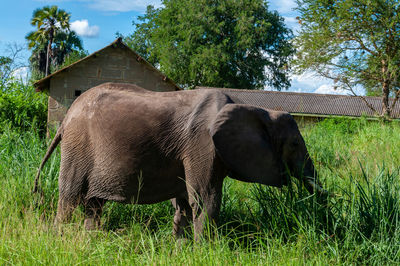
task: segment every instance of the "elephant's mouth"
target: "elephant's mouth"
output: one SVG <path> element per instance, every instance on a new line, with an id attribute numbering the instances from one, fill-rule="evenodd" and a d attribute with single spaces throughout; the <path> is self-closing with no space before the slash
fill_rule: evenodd
<path id="1" fill-rule="evenodd" d="M 320 186 L 314 177 L 308 176 L 303 176 L 299 179 L 302 179 L 302 181 L 307 189 L 310 193 L 316 193 L 320 195 L 327 195 L 328 193 L 327 191 Z M 290 174 L 288 170 L 284 170 L 286 171 L 281 171 L 281 182 L 282 186 L 286 186 L 290 183 L 292 175 Z"/>
<path id="2" fill-rule="evenodd" d="M 291 179 L 291 175 L 287 172 L 289 171 L 283 170 L 281 172 L 281 182 L 282 186 L 286 186 L 290 183 Z"/>
<path id="3" fill-rule="evenodd" d="M 282 178 L 282 185 L 287 186 L 290 182 L 291 180 L 290 175 L 286 174 L 284 174 Z"/>
<path id="4" fill-rule="evenodd" d="M 321 195 L 328 195 L 328 191 L 327 191 L 320 186 L 316 181 L 314 177 L 310 177 L 306 176 L 305 178 L 304 176 L 304 180 L 306 187 L 310 188 L 314 193 L 317 193 Z"/>

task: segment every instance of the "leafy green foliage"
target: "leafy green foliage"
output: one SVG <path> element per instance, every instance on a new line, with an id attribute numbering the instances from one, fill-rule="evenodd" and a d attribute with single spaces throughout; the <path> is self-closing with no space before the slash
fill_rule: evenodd
<path id="1" fill-rule="evenodd" d="M 294 51 L 290 43 L 292 32 L 285 26 L 283 18 L 276 12 L 269 11 L 266 1 L 260 0 L 255 1 L 243 0 L 225 0 L 221 1 L 207 0 L 194 1 L 184 0 L 164 0 L 162 8 L 154 9 L 151 5 L 147 9 L 146 14 L 138 19 L 142 23 L 134 23 L 136 30 L 131 36 L 126 37 L 124 41 L 145 58 L 154 65 L 159 66 L 161 71 L 178 83 L 186 87 L 192 87 L 197 85 L 254 89 L 262 89 L 266 85 L 271 86 L 279 90 L 289 87 L 287 63 Z"/>
<path id="2" fill-rule="evenodd" d="M 53 49 L 54 56 L 53 61 L 53 65 L 60 65 L 64 63 L 64 59 L 68 56 L 73 53 L 73 57 L 78 57 L 87 56 L 88 52 L 83 51 L 83 46 L 82 41 L 77 35 L 74 31 L 66 32 L 62 32 L 57 33 L 54 39 L 53 45 L 55 46 Z M 71 56 L 70 59 L 71 61 Z"/>
<path id="3" fill-rule="evenodd" d="M 23 84 L 20 80 L 12 79 L 7 82 L 6 88 L 0 90 L 0 134 L 5 130 L 10 128 L 17 131 L 34 130 L 38 132 L 43 136 L 46 132 L 47 118 L 47 95 L 40 93 L 36 93 L 34 88 L 32 86 Z"/>
<path id="4" fill-rule="evenodd" d="M 72 64 L 80 60 L 89 55 L 88 51 L 82 50 L 74 50 L 64 57 L 63 62 L 62 64 L 56 66 L 54 70 L 55 71 L 56 71 Z"/>
<path id="5" fill-rule="evenodd" d="M 12 59 L 10 57 L 4 56 L 0 56 L 0 88 L 2 88 L 7 80 L 8 80 L 9 74 L 11 70 Z"/>
<path id="6" fill-rule="evenodd" d="M 382 115 L 390 116 L 396 102 L 400 95 L 399 71 L 400 55 L 400 15 L 400 3 L 396 0 L 378 0 L 374 1 L 366 0 L 342 0 L 338 1 L 316 0 L 299 0 L 297 9 L 300 14 L 298 18 L 301 28 L 299 35 L 296 39 L 297 57 L 294 63 L 299 73 L 309 70 L 314 71 L 323 76 L 332 79 L 338 87 L 353 91 L 356 86 L 363 85 L 370 95 L 378 95 L 383 96 L 384 110 L 374 110 Z M 395 97 L 393 102 L 389 102 L 389 96 Z"/>
<path id="7" fill-rule="evenodd" d="M 8 57 L 4 56 L 0 56 L 0 77 L 2 80 L 5 74 L 5 73 L 9 71 L 9 67 L 12 62 L 12 59 Z"/>

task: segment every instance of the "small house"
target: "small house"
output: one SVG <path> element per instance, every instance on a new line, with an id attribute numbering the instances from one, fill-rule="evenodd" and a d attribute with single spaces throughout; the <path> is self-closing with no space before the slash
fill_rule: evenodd
<path id="1" fill-rule="evenodd" d="M 48 102 L 48 126 L 59 126 L 61 123 L 68 109 L 76 98 L 85 91 L 93 87 L 101 84 L 107 82 L 132 83 L 149 90 L 158 91 L 173 91 L 182 89 L 157 69 L 123 43 L 120 37 L 117 40 L 100 50 L 76 62 L 53 73 L 38 81 L 34 85 L 37 91 L 47 91 L 49 95 Z"/>

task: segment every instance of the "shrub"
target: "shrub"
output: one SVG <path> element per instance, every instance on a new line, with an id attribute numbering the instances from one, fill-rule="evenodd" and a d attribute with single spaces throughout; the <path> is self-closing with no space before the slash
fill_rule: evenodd
<path id="1" fill-rule="evenodd" d="M 46 131 L 47 113 L 47 96 L 42 93 L 36 93 L 33 87 L 25 84 L 21 81 L 12 78 L 7 84 L 3 90 L 0 90 L 0 133 L 4 132 L 4 128 L 8 127 L 20 131 L 24 131 L 32 128 L 38 131 L 42 135 L 44 135 Z"/>

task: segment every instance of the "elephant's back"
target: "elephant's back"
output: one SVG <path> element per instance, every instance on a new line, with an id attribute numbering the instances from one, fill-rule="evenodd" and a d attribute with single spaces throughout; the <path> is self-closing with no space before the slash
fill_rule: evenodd
<path id="1" fill-rule="evenodd" d="M 178 111 L 172 107 L 179 98 L 169 97 L 159 98 L 157 93 L 127 89 L 102 87 L 86 92 L 73 107 L 72 105 L 64 122 L 63 151 L 62 156 L 65 162 L 66 167 L 79 169 L 74 178 L 75 182 L 80 184 L 87 183 L 86 199 L 95 197 L 124 202 L 152 203 L 168 199 L 184 190 L 185 186 L 182 178 L 184 174 L 183 167 L 180 161 L 172 151 L 171 147 L 165 144 L 166 136 L 175 130 L 174 116 L 185 112 L 184 108 Z M 137 199 L 138 192 L 142 197 Z"/>
<path id="2" fill-rule="evenodd" d="M 185 148 L 188 138 L 196 138 L 195 134 L 200 134 L 204 131 L 208 132 L 208 127 L 217 113 L 225 104 L 230 103 L 230 99 L 220 92 L 208 90 L 169 92 L 152 92 L 130 85 L 123 89 L 120 85 L 110 84 L 106 86 L 101 86 L 88 91 L 80 97 L 78 101 L 70 108 L 64 122 L 64 133 L 68 134 L 69 128 L 80 128 L 80 134 L 87 134 L 94 149 L 101 147 L 120 147 L 125 145 L 132 152 L 151 145 L 155 149 L 159 149 L 161 153 L 173 156 L 180 157 L 179 151 Z M 71 130 L 72 134 L 77 134 L 75 130 Z"/>

